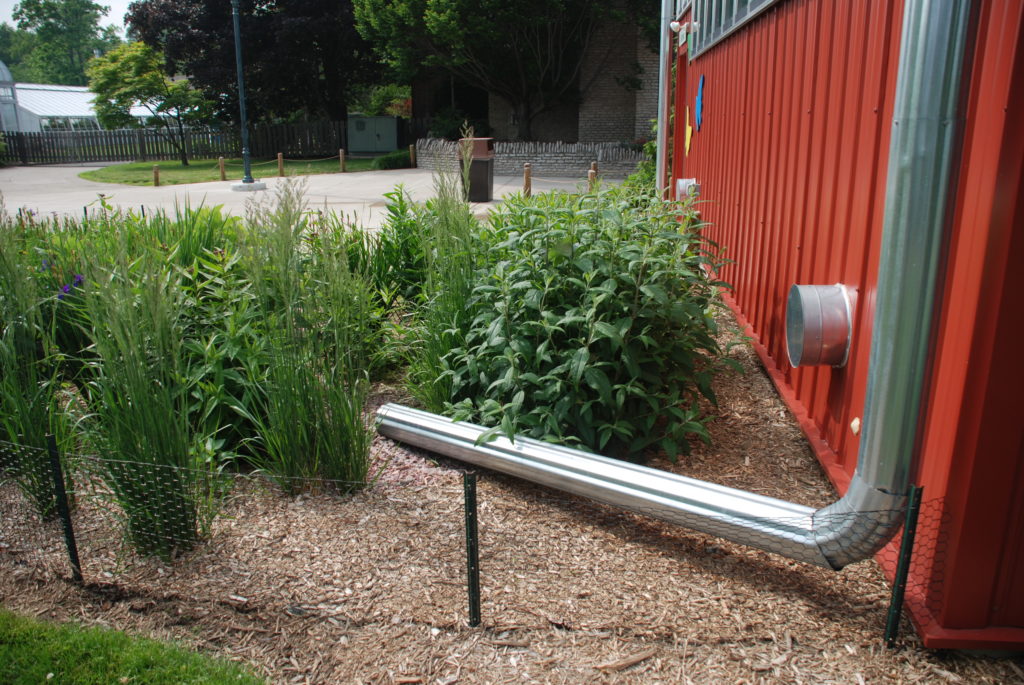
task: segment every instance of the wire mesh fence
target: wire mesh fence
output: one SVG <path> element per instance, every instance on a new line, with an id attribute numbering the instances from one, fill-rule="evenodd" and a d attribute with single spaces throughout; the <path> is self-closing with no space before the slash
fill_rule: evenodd
<path id="1" fill-rule="evenodd" d="M 315 617 L 339 625 L 391 616 L 391 620 L 466 625 L 467 613 L 467 547 L 472 549 L 464 488 L 455 471 L 434 482 L 392 480 L 369 483 L 304 482 L 300 488 L 263 476 L 170 467 L 84 455 L 64 455 L 62 476 L 85 584 L 104 584 L 159 598 L 174 593 L 191 597 L 191 612 L 226 611 L 241 628 L 255 631 L 266 616 Z M 622 511 L 498 476 L 480 483 L 477 598 L 469 593 L 469 609 L 493 628 L 513 626 L 525 616 L 556 627 L 601 626 L 623 616 L 640 627 L 674 611 L 684 619 L 699 607 L 715 611 L 729 599 L 696 597 L 684 585 L 651 587 L 637 580 L 644 564 L 667 577 L 704 571 L 753 583 L 764 582 L 756 568 L 771 556 L 756 551 L 761 545 L 754 529 L 747 549 Z M 54 475 L 47 450 L 0 442 L 0 571 L 47 581 L 74 575 L 58 510 Z M 906 604 L 918 621 L 932 613 L 941 597 L 945 522 L 941 499 L 923 502 L 906 593 Z M 897 535 L 878 556 L 884 570 L 895 566 L 902 539 Z M 805 522 L 795 519 L 766 522 L 766 529 L 797 528 Z M 876 597 L 868 608 L 880 618 L 887 610 L 888 598 Z M 839 590 L 811 584 L 804 591 L 828 598 Z M 885 522 L 902 517 L 904 512 L 876 512 Z M 775 556 L 776 572 L 797 575 Z M 838 528 L 850 522 L 831 520 L 820 524 Z M 609 587 L 617 602 L 607 601 Z"/>

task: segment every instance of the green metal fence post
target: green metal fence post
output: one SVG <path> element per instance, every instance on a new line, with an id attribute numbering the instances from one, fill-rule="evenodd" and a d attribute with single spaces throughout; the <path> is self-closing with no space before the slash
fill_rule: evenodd
<path id="1" fill-rule="evenodd" d="M 54 490 L 58 514 L 62 522 L 65 541 L 72 569 L 72 574 L 75 581 L 79 582 L 83 581 L 80 562 L 71 519 L 69 503 L 65 485 L 64 475 L 55 438 L 51 433 L 46 436 L 54 484 Z"/>
<path id="2" fill-rule="evenodd" d="M 901 618 L 910 563 L 912 556 L 923 488 L 918 486 L 912 486 L 909 495 L 907 506 L 907 512 L 901 541 L 899 554 L 887 617 L 884 637 L 887 647 L 894 648 L 899 629 L 899 623 Z"/>
<path id="3" fill-rule="evenodd" d="M 476 490 L 476 473 L 467 473 L 463 475 L 466 540 L 467 568 L 467 575 L 469 602 L 469 626 L 474 627 L 479 626 L 481 622 L 480 589 L 479 574 L 477 513 Z"/>

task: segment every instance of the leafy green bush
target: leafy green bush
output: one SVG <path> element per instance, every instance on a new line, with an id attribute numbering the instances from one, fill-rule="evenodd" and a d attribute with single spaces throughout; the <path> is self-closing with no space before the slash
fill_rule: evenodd
<path id="1" fill-rule="evenodd" d="M 654 444 L 673 457 L 689 449 L 689 436 L 707 437 L 697 407 L 700 394 L 713 400 L 711 387 L 712 367 L 719 352 L 711 310 L 718 286 L 705 269 L 717 267 L 717 259 L 700 238 L 677 221 L 681 209 L 648 196 L 640 200 L 626 192 L 610 191 L 581 196 L 558 194 L 508 200 L 492 219 L 491 232 L 482 242 L 483 262 L 473 273 L 461 320 L 469 324 L 449 336 L 450 345 L 437 362 L 438 382 L 449 393 L 444 405 L 455 417 L 488 426 L 507 435 L 518 434 L 575 445 L 619 457 L 636 458 Z"/>
<path id="2" fill-rule="evenodd" d="M 385 217 L 379 230 L 370 230 L 345 227 L 339 223 L 336 214 L 326 218 L 326 227 L 335 232 L 344 231 L 347 236 L 348 259 L 352 269 L 365 275 L 380 305 L 389 312 L 402 302 L 421 302 L 424 296 L 423 290 L 426 280 L 426 246 L 421 226 L 423 212 L 412 202 L 400 185 L 394 190 L 385 194 Z"/>
<path id="3" fill-rule="evenodd" d="M 371 163 L 371 169 L 378 170 L 385 170 L 407 168 L 412 166 L 409 150 L 399 150 L 374 158 Z"/>
<path id="4" fill-rule="evenodd" d="M 656 183 L 656 162 L 657 148 L 656 125 L 652 130 L 652 138 L 643 144 L 642 148 L 646 158 L 638 163 L 636 171 L 628 176 L 623 185 L 641 193 L 646 193 L 654 190 Z"/>

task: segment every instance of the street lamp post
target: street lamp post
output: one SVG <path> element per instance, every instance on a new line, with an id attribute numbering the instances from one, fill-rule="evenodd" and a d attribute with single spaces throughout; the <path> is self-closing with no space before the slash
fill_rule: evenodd
<path id="1" fill-rule="evenodd" d="M 243 165 L 243 176 L 242 183 L 233 185 L 232 190 L 261 190 L 267 188 L 264 183 L 255 182 L 251 174 L 251 166 L 245 97 L 239 9 L 239 0 L 231 0 L 235 50 L 240 118 Z"/>

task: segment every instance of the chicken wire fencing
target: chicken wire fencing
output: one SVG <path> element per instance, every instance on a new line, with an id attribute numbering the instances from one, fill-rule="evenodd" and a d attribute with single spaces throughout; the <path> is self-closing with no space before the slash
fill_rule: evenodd
<path id="1" fill-rule="evenodd" d="M 0 572 L 50 581 L 68 577 L 120 591 L 166 595 L 169 588 L 185 588 L 196 606 L 221 606 L 255 618 L 282 612 L 291 617 L 317 616 L 331 622 L 357 622 L 391 612 L 393 619 L 465 624 L 474 625 L 505 621 L 514 613 L 534 615 L 557 627 L 583 622 L 587 613 L 613 610 L 587 603 L 593 588 L 621 582 L 624 592 L 646 595 L 645 587 L 631 582 L 630 558 L 622 544 L 621 531 L 650 537 L 653 545 L 682 545 L 687 555 L 713 559 L 721 555 L 721 542 L 685 531 L 668 535 L 654 521 L 538 487 L 515 485 L 515 497 L 499 496 L 512 479 L 484 479 L 478 497 L 475 473 L 455 474 L 441 481 L 319 482 L 236 474 L 72 454 L 0 442 Z M 888 604 L 878 599 L 878 608 L 891 616 L 885 639 L 893 646 L 903 602 L 918 620 L 934 613 L 942 593 L 946 521 L 942 500 L 921 501 L 914 542 L 899 533 L 876 557 L 888 572 L 903 556 L 907 582 Z M 567 596 L 555 603 L 559 611 L 534 608 L 527 598 L 551 593 L 555 587 Z M 608 544 L 608 555 L 597 563 L 588 549 Z M 876 512 L 881 520 L 902 519 L 904 512 Z M 755 548 L 764 546 L 753 529 L 746 543 Z M 799 522 L 772 521 L 772 530 Z"/>

